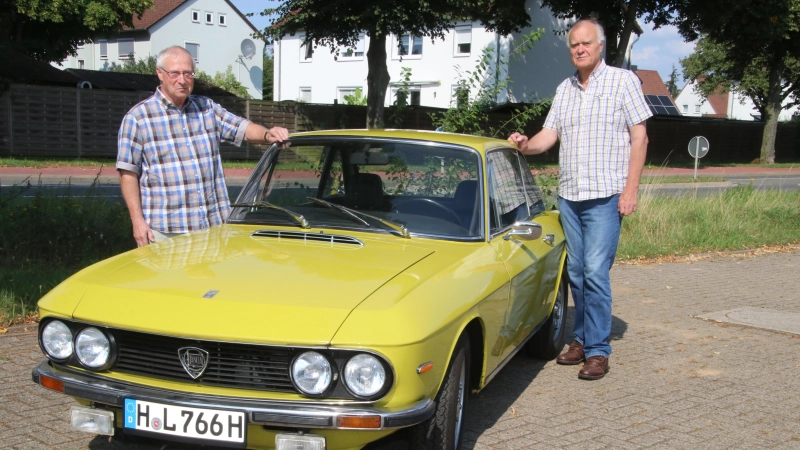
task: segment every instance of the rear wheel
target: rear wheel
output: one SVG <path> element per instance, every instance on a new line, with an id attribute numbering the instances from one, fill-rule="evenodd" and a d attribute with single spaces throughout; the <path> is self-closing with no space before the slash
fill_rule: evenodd
<path id="1" fill-rule="evenodd" d="M 410 433 L 410 443 L 412 449 L 439 450 L 457 450 L 462 432 L 463 414 L 469 394 L 469 341 L 466 335 L 462 335 L 457 344 L 443 383 L 436 398 L 436 410 L 434 416 L 426 421 L 411 428 Z"/>
<path id="2" fill-rule="evenodd" d="M 538 359 L 551 360 L 559 355 L 565 344 L 565 328 L 566 328 L 568 288 L 569 283 L 566 268 L 564 268 L 556 297 L 555 303 L 551 314 L 545 323 L 535 335 L 530 339 L 526 345 L 526 350 L 529 355 Z"/>

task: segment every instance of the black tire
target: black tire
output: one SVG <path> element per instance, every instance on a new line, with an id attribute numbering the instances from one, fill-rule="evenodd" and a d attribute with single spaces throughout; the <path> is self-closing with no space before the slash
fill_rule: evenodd
<path id="1" fill-rule="evenodd" d="M 532 358 L 547 360 L 551 360 L 557 357 L 561 352 L 565 344 L 568 290 L 569 283 L 565 266 L 563 271 L 552 312 L 545 323 L 528 342 L 526 345 L 526 351 Z"/>
<path id="2" fill-rule="evenodd" d="M 436 410 L 434 416 L 424 422 L 412 427 L 410 431 L 410 448 L 416 450 L 456 450 L 462 437 L 463 415 L 470 392 L 469 375 L 469 340 L 466 335 L 462 335 L 457 344 L 440 390 L 436 397 Z"/>

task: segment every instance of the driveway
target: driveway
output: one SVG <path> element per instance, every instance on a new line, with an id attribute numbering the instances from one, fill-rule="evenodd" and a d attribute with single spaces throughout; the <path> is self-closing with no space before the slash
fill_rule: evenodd
<path id="1" fill-rule="evenodd" d="M 769 327 L 770 317 L 779 317 L 790 324 L 800 320 L 800 246 L 773 253 L 719 256 L 691 261 L 614 266 L 611 278 L 615 295 L 611 371 L 603 380 L 588 382 L 577 379 L 578 366 L 560 366 L 552 362 L 539 362 L 518 354 L 483 392 L 472 397 L 466 416 L 464 449 L 706 448 L 715 449 L 743 448 L 800 449 L 800 335 L 780 331 L 780 324 Z M 30 369 L 42 359 L 34 333 L 18 329 L 0 336 L 0 447 L 15 449 L 162 449 L 154 443 L 129 444 L 72 431 L 67 426 L 69 408 L 75 401 L 31 383 Z M 747 307 L 748 314 L 767 313 L 750 326 L 728 323 L 725 312 Z M 381 448 L 404 448 L 402 436 L 384 443 Z"/>

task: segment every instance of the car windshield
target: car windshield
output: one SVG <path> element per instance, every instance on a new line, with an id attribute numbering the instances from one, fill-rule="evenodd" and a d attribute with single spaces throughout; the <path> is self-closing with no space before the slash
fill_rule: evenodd
<path id="1" fill-rule="evenodd" d="M 479 181 L 480 167 L 479 153 L 469 148 L 418 141 L 336 137 L 332 138 L 295 138 L 288 148 L 274 148 L 265 155 L 235 203 L 229 221 L 235 223 L 268 224 L 306 228 L 327 227 L 395 234 L 399 236 L 421 235 L 459 239 L 473 239 L 482 236 L 482 185 Z"/>

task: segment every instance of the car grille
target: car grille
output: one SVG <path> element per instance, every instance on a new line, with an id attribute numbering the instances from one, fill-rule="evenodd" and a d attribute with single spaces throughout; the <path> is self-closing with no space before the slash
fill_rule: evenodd
<path id="1" fill-rule="evenodd" d="M 291 349 L 286 348 L 186 339 L 119 330 L 114 330 L 113 335 L 119 350 L 118 360 L 112 370 L 132 374 L 211 386 L 270 391 L 296 392 L 289 378 L 289 365 L 292 356 Z M 206 369 L 198 379 L 194 380 L 183 367 L 179 358 L 178 349 L 183 347 L 196 347 L 207 351 L 209 361 Z"/>

